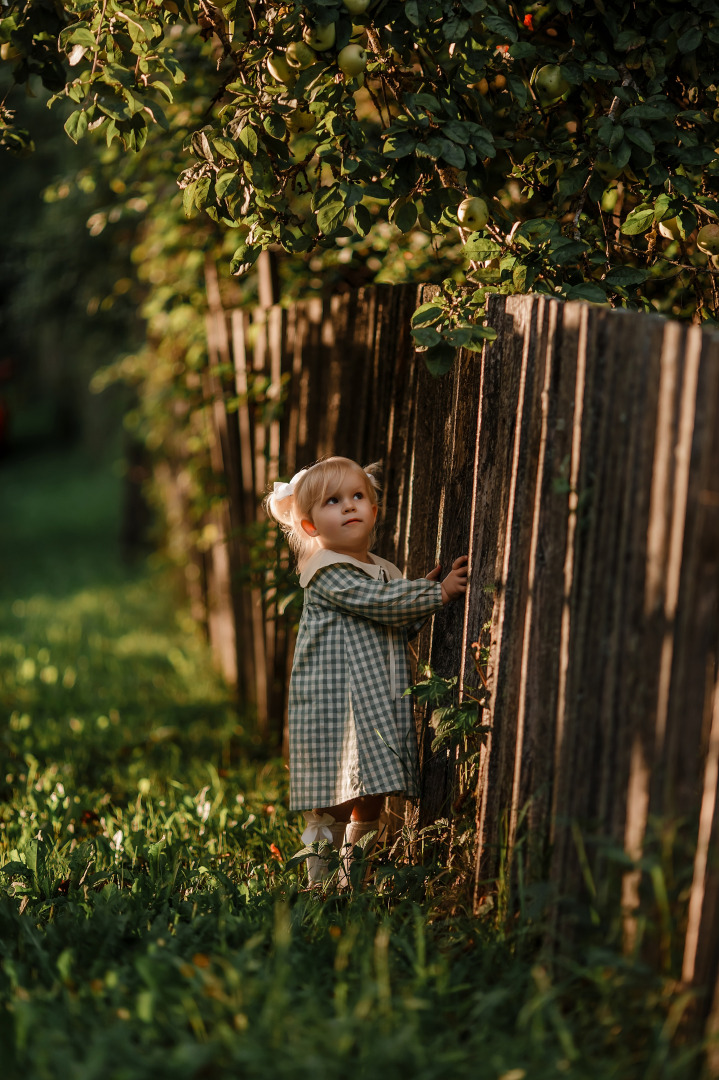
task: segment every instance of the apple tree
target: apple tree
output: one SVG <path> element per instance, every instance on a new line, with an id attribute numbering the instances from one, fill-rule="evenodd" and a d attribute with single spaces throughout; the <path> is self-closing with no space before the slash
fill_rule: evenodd
<path id="1" fill-rule="evenodd" d="M 187 73 L 186 25 L 208 42 L 204 115 L 185 145 L 189 156 L 178 178 L 187 215 L 202 213 L 235 236 L 232 272 L 241 277 L 265 248 L 280 248 L 296 258 L 346 245 L 359 248 L 381 227 L 391 226 L 408 243 L 419 232 L 436 255 L 439 277 L 449 272 L 443 251 L 463 260 L 466 288 L 445 276 L 441 298 L 417 311 L 412 331 L 432 371 L 445 371 L 457 346 L 480 349 L 488 331 L 481 318 L 487 293 L 539 291 L 548 295 L 656 310 L 695 320 L 719 318 L 717 283 L 719 252 L 719 90 L 719 17 L 714 0 L 547 0 L 546 4 L 501 0 L 251 0 L 73 0 L 62 5 L 42 0 L 3 0 L 0 53 L 20 83 L 37 73 L 54 94 L 75 103 L 65 128 L 75 141 L 93 131 L 130 149 L 142 149 L 149 130 L 166 124 L 166 110 Z M 4 105 L 0 127 L 6 145 L 23 141 Z"/>

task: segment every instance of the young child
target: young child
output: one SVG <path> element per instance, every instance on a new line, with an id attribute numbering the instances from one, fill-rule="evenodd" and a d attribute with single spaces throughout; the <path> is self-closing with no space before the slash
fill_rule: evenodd
<path id="1" fill-rule="evenodd" d="M 377 513 L 377 485 L 373 472 L 344 457 L 330 457 L 300 471 L 288 484 L 276 483 L 265 504 L 270 514 L 280 523 L 296 556 L 304 600 L 289 690 L 290 809 L 304 811 L 308 826 L 301 837 L 306 845 L 325 838 L 343 854 L 340 884 L 347 884 L 351 853 L 362 836 L 378 829 L 378 819 L 386 795 L 418 796 L 418 757 L 411 699 L 402 695 L 410 682 L 407 642 L 441 606 L 464 595 L 467 582 L 467 556 L 459 557 L 441 584 L 438 565 L 423 580 L 405 580 L 396 566 L 370 552 Z M 318 884 L 327 872 L 327 861 L 316 857 L 308 860 L 310 884 Z"/>

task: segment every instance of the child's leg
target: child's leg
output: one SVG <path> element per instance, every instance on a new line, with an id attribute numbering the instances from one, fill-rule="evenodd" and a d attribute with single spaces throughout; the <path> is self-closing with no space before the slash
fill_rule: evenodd
<path id="1" fill-rule="evenodd" d="M 317 821 L 324 817 L 326 825 L 332 835 L 332 844 L 342 857 L 339 880 L 340 887 L 349 886 L 349 871 L 354 859 L 354 849 L 359 840 L 369 832 L 377 831 L 379 826 L 378 819 L 384 803 L 384 795 L 368 795 L 329 807 L 315 809 L 311 815 L 305 814 L 307 820 Z M 319 884 L 327 875 L 327 860 L 312 856 L 308 861 L 309 880 L 311 885 Z M 376 838 L 363 849 L 365 856 L 369 854 L 376 842 Z"/>
<path id="2" fill-rule="evenodd" d="M 342 887 L 347 887 L 350 883 L 350 867 L 355 860 L 354 848 L 367 833 L 378 831 L 379 825 L 378 819 L 383 807 L 385 797 L 381 795 L 369 795 L 317 812 L 331 814 L 336 820 L 338 825 L 333 827 L 333 844 L 341 852 L 342 860 L 338 884 Z M 365 857 L 369 855 L 376 841 L 376 837 L 363 848 Z M 341 825 L 342 837 L 335 839 L 334 829 L 340 825 L 340 821 L 346 822 L 346 827 Z"/>
<path id="3" fill-rule="evenodd" d="M 321 815 L 328 814 L 335 818 L 335 822 L 370 822 L 376 820 L 381 812 L 385 800 L 385 795 L 367 795 L 330 807 L 315 809 L 314 813 Z"/>

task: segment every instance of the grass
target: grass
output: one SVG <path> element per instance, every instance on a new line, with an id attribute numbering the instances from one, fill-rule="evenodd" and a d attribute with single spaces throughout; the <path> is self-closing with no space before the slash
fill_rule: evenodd
<path id="1" fill-rule="evenodd" d="M 103 1080 L 266 1078 L 382 1078 L 504 1080 L 627 1080 L 697 1076 L 696 1047 L 676 1045 L 673 1035 L 680 1012 L 672 985 L 605 949 L 550 968 L 538 961 L 527 924 L 474 920 L 440 883 L 442 867 L 384 863 L 378 885 L 353 896 L 305 892 L 302 873 L 285 865 L 300 845 L 298 824 L 286 814 L 287 775 L 283 763 L 264 756 L 248 723 L 212 669 L 205 643 L 188 616 L 169 571 L 123 568 L 117 553 L 119 485 L 111 472 L 69 455 L 5 461 L 0 470 L 0 501 L 11 508 L 0 538 L 0 701 L 6 721 L 0 741 L 0 1038 L 4 1078 Z"/>

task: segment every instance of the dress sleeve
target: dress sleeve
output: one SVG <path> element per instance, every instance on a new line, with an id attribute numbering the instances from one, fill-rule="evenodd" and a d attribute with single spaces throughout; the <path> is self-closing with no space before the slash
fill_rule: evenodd
<path id="1" fill-rule="evenodd" d="M 422 618 L 412 622 L 405 627 L 407 634 L 407 640 L 411 641 L 418 636 L 427 621 L 427 618 Z"/>
<path id="2" fill-rule="evenodd" d="M 442 607 L 441 583 L 424 579 L 414 580 L 396 579 L 386 582 L 371 579 L 360 570 L 342 564 L 321 569 L 314 577 L 311 588 L 315 598 L 344 612 L 385 625 L 401 627 L 424 621 Z"/>

